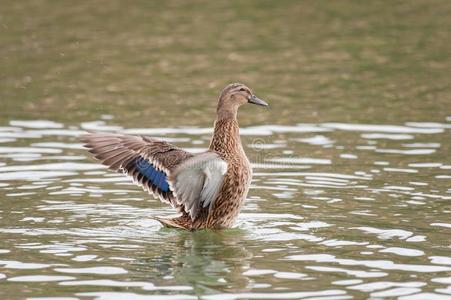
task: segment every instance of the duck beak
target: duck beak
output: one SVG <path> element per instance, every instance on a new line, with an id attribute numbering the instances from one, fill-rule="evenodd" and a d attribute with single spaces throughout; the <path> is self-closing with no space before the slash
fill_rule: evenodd
<path id="1" fill-rule="evenodd" d="M 267 103 L 261 99 L 260 99 L 254 95 L 248 97 L 248 103 L 257 104 L 255 105 L 266 106 L 264 107 L 268 106 L 268 103 Z"/>

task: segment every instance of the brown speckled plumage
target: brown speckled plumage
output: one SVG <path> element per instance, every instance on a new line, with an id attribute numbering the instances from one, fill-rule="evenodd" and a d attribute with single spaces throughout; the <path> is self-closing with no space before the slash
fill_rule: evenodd
<path id="1" fill-rule="evenodd" d="M 246 103 L 251 103 L 266 106 L 267 104 L 253 95 L 249 88 L 241 84 L 230 84 L 220 94 L 213 136 L 208 151 L 201 154 L 194 155 L 168 143 L 154 138 L 105 133 L 90 133 L 83 135 L 81 139 L 92 154 L 110 169 L 130 175 L 137 184 L 150 193 L 173 206 L 181 215 L 172 218 L 154 217 L 166 226 L 194 230 L 206 228 L 218 229 L 231 227 L 237 217 L 247 195 L 252 176 L 252 169 L 241 144 L 237 119 L 237 111 L 240 106 Z M 154 174 L 158 172 L 165 175 L 166 185 L 162 178 L 154 179 L 150 174 Z"/>

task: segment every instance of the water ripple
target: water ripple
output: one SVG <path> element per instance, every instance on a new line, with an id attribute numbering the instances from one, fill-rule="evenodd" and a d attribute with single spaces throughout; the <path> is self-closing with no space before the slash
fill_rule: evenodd
<path id="1" fill-rule="evenodd" d="M 173 210 L 135 187 L 129 178 L 111 172 L 89 158 L 76 138 L 84 129 L 157 135 L 190 151 L 204 151 L 212 128 L 123 128 L 102 120 L 69 126 L 51 121 L 15 121 L 0 129 L 0 157 L 0 191 L 5 203 L 0 210 L 0 236 L 4 242 L 0 251 L 0 278 L 7 287 L 19 282 L 35 289 L 65 291 L 70 287 L 76 288 L 75 297 L 90 297 L 98 299 L 121 299 L 128 297 L 147 299 L 197 299 L 200 293 L 203 299 L 303 299 L 399 298 L 412 299 L 426 297 L 441 299 L 449 292 L 451 265 L 448 240 L 450 227 L 448 203 L 451 198 L 447 172 L 451 164 L 446 154 L 447 142 L 442 135 L 450 129 L 440 124 L 377 125 L 336 123 L 256 126 L 242 129 L 244 143 L 255 170 L 250 192 L 234 229 L 220 232 L 208 231 L 191 233 L 163 229 L 151 216 L 173 214 Z M 319 286 L 317 291 L 307 289 L 311 286 Z"/>

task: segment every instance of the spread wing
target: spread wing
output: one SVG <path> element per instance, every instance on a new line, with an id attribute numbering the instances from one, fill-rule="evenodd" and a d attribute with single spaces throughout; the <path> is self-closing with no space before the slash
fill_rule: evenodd
<path id="1" fill-rule="evenodd" d="M 227 169 L 227 165 L 215 152 L 210 152 L 194 155 L 164 141 L 148 137 L 105 133 L 91 133 L 82 135 L 81 139 L 92 154 L 104 164 L 114 171 L 122 172 L 132 177 L 135 182 L 147 191 L 180 211 L 183 210 L 190 215 L 193 220 L 197 217 L 201 209 L 211 207 L 222 185 L 223 179 Z"/>

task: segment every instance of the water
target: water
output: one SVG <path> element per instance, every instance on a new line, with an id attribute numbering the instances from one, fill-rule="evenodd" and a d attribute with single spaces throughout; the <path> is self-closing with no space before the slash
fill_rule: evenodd
<path id="1" fill-rule="evenodd" d="M 450 101 L 451 38 L 449 33 L 451 5 L 447 1 L 394 3 L 347 1 L 331 3 L 288 1 L 206 2 L 139 2 L 127 9 L 114 0 L 98 4 L 34 2 L 23 1 L 6 4 L 0 13 L 0 72 L 0 241 L 0 298 L 5 299 L 403 299 L 451 299 L 451 120 Z M 187 232 L 162 228 L 151 216 L 170 214 L 174 211 L 134 186 L 126 177 L 111 172 L 90 158 L 76 137 L 86 129 L 161 137 L 195 153 L 208 147 L 217 94 L 225 83 L 242 80 L 271 105 L 268 110 L 248 105 L 240 111 L 242 140 L 254 168 L 254 179 L 246 203 L 235 227 L 231 230 Z"/>

